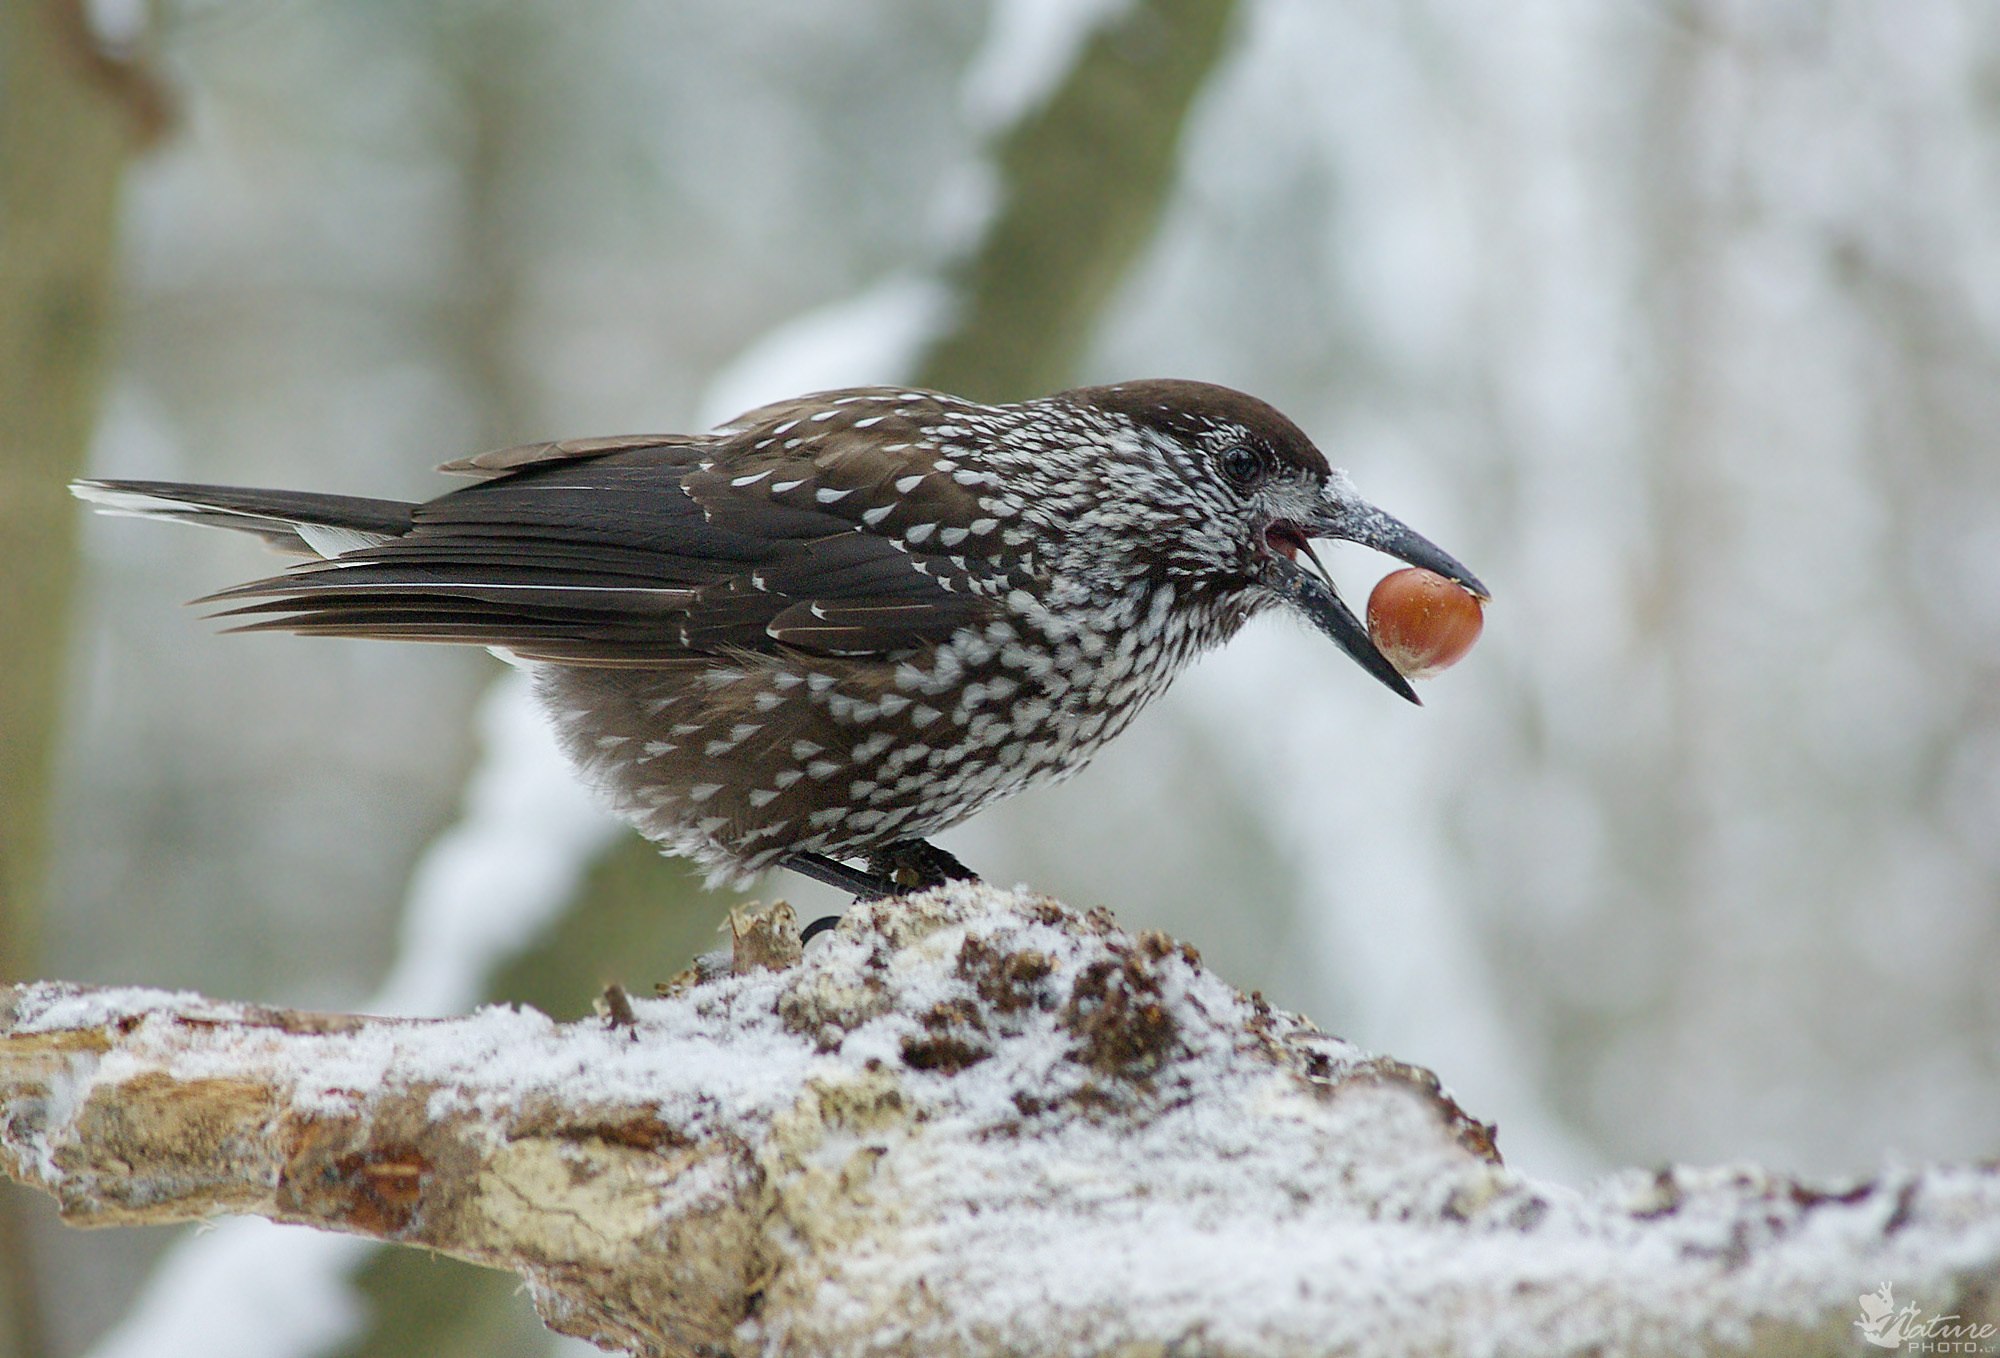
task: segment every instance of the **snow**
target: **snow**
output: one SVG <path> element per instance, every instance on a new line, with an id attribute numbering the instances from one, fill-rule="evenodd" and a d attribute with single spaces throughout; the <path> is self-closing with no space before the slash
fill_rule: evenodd
<path id="1" fill-rule="evenodd" d="M 152 1013 L 185 1012 L 188 1006 L 203 1003 L 202 997 L 190 991 L 172 992 L 137 986 L 118 986 L 78 991 L 57 987 L 31 987 L 23 992 L 17 1002 L 17 1018 L 25 1030 L 57 1031 L 104 1027 L 117 1018 L 127 1018 Z"/>
<path id="2" fill-rule="evenodd" d="M 1042 897 L 963 884 L 903 902 L 861 907 L 792 969 L 720 976 L 665 999 L 635 1000 L 635 1031 L 493 1007 L 459 1018 L 270 1039 L 271 1029 L 139 1023 L 103 1061 L 100 1079 L 165 1065 L 179 1079 L 258 1071 L 304 1111 L 347 1113 L 380 1089 L 432 1088 L 436 1117 L 475 1107 L 495 1119 L 555 1097 L 570 1109 L 644 1110 L 706 1145 L 749 1148 L 796 1258 L 777 1274 L 754 1343 L 811 1350 L 821 1329 L 894 1315 L 892 1337 L 924 1348 L 970 1333 L 1000 1348 L 1033 1348 L 1051 1327 L 1091 1351 L 1187 1333 L 1234 1351 L 1315 1347 L 1352 1353 L 1613 1351 L 1687 1343 L 1740 1344 L 1769 1324 L 1819 1326 L 1883 1279 L 1938 1296 L 2000 1256 L 2000 1177 L 1989 1169 L 1883 1170 L 1873 1185 L 1838 1185 L 1833 1197 L 1747 1167 L 1621 1173 L 1571 1191 L 1485 1161 L 1422 1085 L 1291 1016 L 1258 1008 L 1188 956 L 1064 915 Z M 1158 1005 L 1170 1037 L 1143 1072 L 1105 1066 L 1090 1050 L 1088 975 L 1108 962 L 1141 1003 Z M 300 1291 L 314 1337 L 352 1323 L 315 1269 L 352 1260 L 305 1231 L 297 1247 L 234 1230 L 208 1247 Z M 130 1334 L 202 1333 L 203 1352 L 240 1352 L 257 1315 L 237 1315 L 215 1339 L 198 1301 L 204 1278 L 171 1272 Z M 170 997 L 131 992 L 54 1003 L 31 994 L 22 1025 L 32 1030 L 161 1011 Z M 1032 955 L 1048 962 L 1014 1005 L 995 1003 L 977 958 Z M 983 1054 L 945 1069 L 911 1059 L 910 1042 L 959 1031 Z M 661 1202 L 697 1210 L 727 1183 L 707 1180 Z M 205 1019 L 253 1010 L 196 1002 Z M 838 1243 L 811 1222 L 854 1223 Z M 806 1307 L 781 1294 L 786 1285 L 813 1288 Z M 950 1295 L 948 1308 L 912 1303 L 926 1295 Z"/>
<path id="3" fill-rule="evenodd" d="M 745 978 L 723 978 L 704 988 L 700 1005 L 664 1007 L 645 1002 L 641 1042 L 594 1019 L 560 1026 L 536 1010 L 485 1005 L 465 1017 L 418 1022 L 372 1021 L 357 1029 L 307 1037 L 250 1022 L 258 1012 L 250 1006 L 181 999 L 178 1008 L 198 1014 L 213 1025 L 193 1028 L 168 1022 L 142 1025 L 133 1041 L 99 1057 L 95 1079 L 112 1082 L 157 1065 L 161 1048 L 171 1044 L 173 1077 L 191 1081 L 242 1074 L 247 1063 L 264 1059 L 310 1067 L 292 1094 L 293 1107 L 313 1116 L 345 1116 L 390 1082 L 439 1085 L 430 1109 L 440 1119 L 471 1105 L 488 1110 L 515 1106 L 537 1097 L 559 1095 L 571 1106 L 648 1103 L 657 1098 L 663 1114 L 693 1129 L 765 1122 L 794 1095 L 813 1052 L 785 1031 L 773 1005 L 774 973 L 756 972 Z M 173 995 L 121 990 L 98 1002 L 23 1006 L 19 1028 L 26 1032 L 125 1024 L 134 1015 L 161 1015 L 177 1004 Z"/>

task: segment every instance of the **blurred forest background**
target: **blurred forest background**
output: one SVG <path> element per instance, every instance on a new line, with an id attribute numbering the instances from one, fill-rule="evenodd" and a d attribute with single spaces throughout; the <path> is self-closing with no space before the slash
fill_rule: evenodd
<path id="1" fill-rule="evenodd" d="M 1194 376 L 1245 387 L 1287 410 L 1370 495 L 1474 566 L 1496 591 L 1483 646 L 1409 710 L 1304 628 L 1273 617 L 1202 666 L 1082 777 L 989 814 L 943 841 L 982 870 L 1189 940 L 1230 979 L 1367 1046 L 1434 1067 L 1522 1170 L 1576 1180 L 1616 1165 L 1751 1160 L 1837 1179 L 1882 1161 L 2000 1154 L 2000 10 L 1980 0 L 1634 0 L 1630 3 L 1325 0 L 754 0 L 332 4 L 326 0 L 7 0 L 0 27 L 0 976 L 141 983 L 286 1004 L 365 1008 L 424 937 L 404 921 L 413 872 L 467 808 L 467 777 L 492 755 L 497 661 L 447 649 L 220 635 L 181 602 L 276 565 L 246 539 L 82 518 L 60 484 L 84 472 L 428 497 L 442 459 L 545 436 L 688 429 L 810 385 L 911 379 L 996 398 L 1127 376 Z M 304 1233 L 263 1227 L 192 1318 L 162 1322 L 161 1293 L 194 1296 L 200 1238 L 65 1232 L 44 1200 L 0 1194 L 0 1353 L 551 1353 L 510 1277 L 360 1248 L 327 1257 L 328 1292 L 257 1288 Z M 630 837 L 591 832 L 550 910 L 492 946 L 476 990 L 575 1016 L 607 979 L 641 991 L 708 947 L 725 905 Z M 1357 600 L 1387 564 L 1349 547 L 1329 562 Z M 111 1332 L 169 1244 L 176 1272 Z M 786 878 L 762 886 L 812 910 L 832 902 Z"/>

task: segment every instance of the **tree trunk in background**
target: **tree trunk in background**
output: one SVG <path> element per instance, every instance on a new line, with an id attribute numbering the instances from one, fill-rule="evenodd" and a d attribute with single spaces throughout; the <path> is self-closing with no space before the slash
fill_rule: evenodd
<path id="1" fill-rule="evenodd" d="M 11 0 L 0 8 L 0 582 L 0 637 L 6 638 L 6 662 L 0 666 L 0 979 L 33 976 L 45 869 L 53 742 L 62 706 L 77 516 L 64 484 L 82 470 L 95 415 L 114 273 L 119 179 L 126 157 L 161 125 L 163 104 L 141 74 L 97 49 L 80 0 Z M 31 1358 L 45 1352 L 26 1196 L 9 1188 L 0 1204 L 0 1358 Z"/>
<path id="2" fill-rule="evenodd" d="M 0 634 L 8 638 L 7 661 L 0 672 L 0 918 L 0 976 L 30 976 L 44 863 L 46 793 L 56 717 L 60 709 L 77 515 L 64 483 L 81 471 L 93 427 L 113 272 L 118 179 L 131 139 L 127 115 L 98 76 L 81 17 L 67 3 L 40 0 L 0 8 L 0 450 L 0 620 Z"/>
<path id="3" fill-rule="evenodd" d="M 1177 171 L 1181 132 L 1195 97 L 1221 57 L 1235 0 L 1158 0 L 1132 9 L 1094 34 L 1060 87 L 1004 134 L 994 153 L 1003 198 L 975 251 L 950 272 L 960 309 L 952 327 L 934 342 L 913 376 L 916 383 L 980 399 L 1006 401 L 1038 396 L 1068 383 L 1115 286 L 1152 236 Z"/>

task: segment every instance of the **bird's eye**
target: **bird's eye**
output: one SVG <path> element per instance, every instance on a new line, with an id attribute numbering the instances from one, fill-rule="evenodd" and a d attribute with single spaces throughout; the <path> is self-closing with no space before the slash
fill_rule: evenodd
<path id="1" fill-rule="evenodd" d="M 1219 457 L 1220 468 L 1226 478 L 1239 489 L 1247 489 L 1257 484 L 1264 477 L 1265 461 L 1257 450 L 1247 445 L 1238 444 L 1223 450 Z"/>

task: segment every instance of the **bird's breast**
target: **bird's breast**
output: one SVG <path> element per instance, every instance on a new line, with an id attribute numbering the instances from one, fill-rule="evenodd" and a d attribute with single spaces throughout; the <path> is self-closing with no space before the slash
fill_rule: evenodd
<path id="1" fill-rule="evenodd" d="M 1169 587 L 1121 592 L 1093 607 L 1017 589 L 986 618 L 935 644 L 884 657 L 819 657 L 793 652 L 692 659 L 642 670 L 544 666 L 537 671 L 537 689 L 570 758 L 624 818 L 669 849 L 698 859 L 719 878 L 738 878 L 793 850 L 849 855 L 899 839 L 928 836 L 1033 783 L 1064 777 L 1080 768 L 1172 681 L 1204 643 Z"/>

